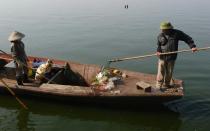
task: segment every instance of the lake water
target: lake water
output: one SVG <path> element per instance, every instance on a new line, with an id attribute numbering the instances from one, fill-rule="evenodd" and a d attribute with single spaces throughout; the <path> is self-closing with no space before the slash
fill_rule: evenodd
<path id="1" fill-rule="evenodd" d="M 182 30 L 194 39 L 198 47 L 205 47 L 210 46 L 210 1 L 208 0 L 139 0 L 31 0 L 0 0 L 0 49 L 10 52 L 10 44 L 7 39 L 10 32 L 17 30 L 27 35 L 22 41 L 25 43 L 27 55 L 32 55 L 76 61 L 82 63 L 86 63 L 103 65 L 108 60 L 112 58 L 124 57 L 151 54 L 156 51 L 156 41 L 159 31 L 159 25 L 161 21 L 169 20 L 175 28 Z M 103 131 L 107 130 L 136 131 L 208 131 L 210 127 L 210 51 L 203 51 L 195 53 L 186 53 L 180 54 L 176 63 L 174 77 L 184 80 L 185 94 L 184 98 L 180 100 L 174 101 L 166 105 L 169 110 L 155 110 L 153 111 L 109 109 L 81 106 L 75 106 L 62 104 L 51 102 L 45 102 L 37 100 L 22 100 L 29 106 L 30 110 L 26 111 L 22 110 L 13 97 L 0 96 L 0 130 L 19 130 L 23 131 L 30 130 L 50 131 L 55 130 L 81 130 Z M 120 68 L 147 73 L 156 74 L 157 70 L 157 57 L 153 57 L 140 60 L 133 60 L 111 64 Z M 180 42 L 179 50 L 189 48 L 185 43 Z M 123 8 L 125 4 L 129 5 L 128 9 Z"/>

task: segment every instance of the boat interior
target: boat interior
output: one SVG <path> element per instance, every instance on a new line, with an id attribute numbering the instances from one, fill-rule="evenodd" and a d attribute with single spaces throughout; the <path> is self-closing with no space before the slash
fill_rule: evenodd
<path id="1" fill-rule="evenodd" d="M 100 67 L 96 65 L 80 64 L 81 63 L 68 62 L 60 60 L 52 60 L 53 62 L 53 67 L 50 76 L 42 83 L 37 83 L 34 79 L 35 73 L 37 68 L 34 68 L 32 64 L 33 64 L 34 59 L 38 59 L 46 63 L 47 59 L 45 58 L 29 57 L 28 67 L 29 66 L 31 70 L 30 76 L 29 74 L 30 80 L 33 82 L 29 83 L 24 83 L 24 87 L 41 87 L 51 89 L 53 88 L 57 90 L 66 87 L 87 87 L 86 89 L 90 87 L 94 79 L 101 69 Z M 111 92 L 115 94 L 117 93 L 127 95 L 125 96 L 131 95 L 135 95 L 137 96 L 141 94 L 156 94 L 156 95 L 159 93 L 151 93 L 151 90 L 149 91 L 144 90 L 140 89 L 137 85 L 138 82 L 142 81 L 148 84 L 152 87 L 155 87 L 155 75 L 141 73 L 124 70 L 121 71 L 127 75 L 127 77 L 122 81 L 117 83 L 115 88 L 111 90 L 105 91 L 107 92 Z M 5 57 L 0 59 L 0 66 L 1 78 L 3 78 L 10 87 L 16 86 L 15 69 L 14 62 L 11 58 L 10 56 L 3 56 Z M 182 81 L 178 80 L 175 80 L 175 84 L 174 88 L 164 92 L 165 93 L 161 92 L 159 94 L 161 94 L 175 92 L 180 95 L 180 90 L 177 91 L 178 88 L 182 87 Z M 181 89 L 181 93 L 183 93 L 182 91 Z"/>
<path id="2" fill-rule="evenodd" d="M 43 82 L 41 83 L 36 83 L 35 79 L 35 75 L 37 68 L 38 67 L 33 67 L 33 61 L 30 61 L 34 58 L 30 58 L 30 60 L 28 63 L 29 68 L 29 72 L 28 75 L 31 82 L 30 81 L 30 86 L 41 86 L 39 85 L 45 83 L 49 84 L 53 84 L 79 86 L 89 86 L 89 84 L 90 80 L 84 78 L 85 74 L 82 74 L 81 70 L 80 73 L 72 70 L 70 64 L 68 63 L 63 62 L 59 61 L 52 61 L 56 63 L 54 63 L 50 73 L 48 73 L 48 77 L 45 77 Z M 10 60 L 0 59 L 0 69 L 1 77 L 11 81 L 16 81 L 16 72 L 15 65 L 13 60 Z M 44 59 L 38 59 L 42 61 L 42 63 L 44 63 L 48 60 Z M 78 69 L 80 66 L 81 65 L 77 65 L 74 67 Z"/>

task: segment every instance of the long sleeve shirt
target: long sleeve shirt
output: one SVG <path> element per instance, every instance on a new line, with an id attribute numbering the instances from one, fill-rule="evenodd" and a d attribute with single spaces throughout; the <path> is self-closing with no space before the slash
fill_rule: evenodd
<path id="1" fill-rule="evenodd" d="M 157 52 L 159 52 L 163 53 L 177 51 L 178 49 L 178 45 L 179 41 L 183 41 L 188 44 L 189 47 L 192 48 L 196 47 L 192 38 L 183 32 L 179 30 L 173 29 L 172 28 L 169 35 L 163 34 L 165 33 L 160 33 L 158 36 L 157 48 Z M 166 55 L 162 55 L 161 54 L 160 59 L 163 60 L 169 61 L 176 60 L 177 56 L 177 52 L 176 54 Z"/>
<path id="2" fill-rule="evenodd" d="M 14 60 L 23 62 L 24 64 L 27 60 L 27 58 L 24 47 L 24 43 L 22 41 L 18 41 L 14 43 L 12 43 L 11 48 L 11 53 Z"/>

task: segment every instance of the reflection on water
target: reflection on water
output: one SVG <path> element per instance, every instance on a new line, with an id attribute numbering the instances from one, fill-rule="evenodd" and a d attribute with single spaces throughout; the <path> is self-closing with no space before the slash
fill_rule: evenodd
<path id="1" fill-rule="evenodd" d="M 4 127 L 12 127 L 12 129 L 25 130 L 23 131 L 32 130 L 41 130 L 48 129 L 46 130 L 57 129 L 64 129 L 80 130 L 84 129 L 88 130 L 92 129 L 97 129 L 97 127 L 103 127 L 104 129 L 99 130 L 105 130 L 109 127 L 113 127 L 108 130 L 129 130 L 129 128 L 136 130 L 160 130 L 164 131 L 173 130 L 178 130 L 182 122 L 179 117 L 180 114 L 172 111 L 166 108 L 152 110 L 148 108 L 148 111 L 140 108 L 136 109 L 119 109 L 115 108 L 95 107 L 89 107 L 80 105 L 76 106 L 72 106 L 68 105 L 55 103 L 51 102 L 42 102 L 33 100 L 27 101 L 25 100 L 29 106 L 29 110 L 18 109 L 16 104 L 10 105 L 12 104 L 6 105 L 8 104 L 2 102 L 2 99 L 7 99 L 7 102 L 16 102 L 11 98 L 5 97 L 1 97 L 0 106 L 0 110 L 4 110 L 7 109 L 5 114 L 8 115 L 8 120 L 9 118 L 10 112 L 13 112 L 13 116 L 16 116 L 16 122 L 12 123 L 7 123 L 11 125 L 4 125 Z M 0 130 L 4 128 L 0 126 Z M 60 121 L 59 124 L 56 122 Z M 70 123 L 67 125 L 65 124 Z M 79 125 L 81 126 L 74 126 Z"/>
<path id="2" fill-rule="evenodd" d="M 210 0 L 184 0 L 170 0 L 166 1 L 160 0 L 127 0 L 126 3 L 129 4 L 129 10 L 124 8 L 125 2 L 118 0 L 53 0 L 23 0 L 19 1 L 15 0 L 1 0 L 0 5 L 0 49 L 9 52 L 10 50 L 10 44 L 7 39 L 11 31 L 16 30 L 23 32 L 27 35 L 23 40 L 25 43 L 27 53 L 31 55 L 51 57 L 77 61 L 82 63 L 105 64 L 108 59 L 151 54 L 156 51 L 156 38 L 159 31 L 159 23 L 164 20 L 170 20 L 175 28 L 183 30 L 186 33 L 193 37 L 198 47 L 203 47 L 210 46 L 210 12 Z M 39 101 L 26 100 L 30 109 L 28 112 L 20 110 L 20 106 L 13 97 L 8 97 L 0 96 L 0 130 L 57 130 L 61 129 L 84 130 L 150 130 L 179 130 L 184 131 L 188 130 L 193 131 L 208 131 L 210 127 L 210 102 L 209 98 L 210 94 L 210 85 L 209 81 L 210 75 L 210 68 L 209 51 L 204 51 L 192 54 L 188 53 L 179 54 L 178 59 L 176 62 L 174 76 L 177 78 L 184 80 L 185 97 L 183 99 L 166 104 L 169 110 L 158 110 L 150 111 L 138 109 L 130 111 L 130 110 L 95 108 L 69 106 Z M 155 74 L 157 69 L 157 57 L 140 60 L 127 61 L 111 64 L 113 66 L 141 72 Z M 180 49 L 188 49 L 187 45 L 181 42 Z"/>
<path id="3" fill-rule="evenodd" d="M 33 126 L 31 127 L 29 127 L 30 118 L 29 114 L 31 113 L 27 110 L 23 109 L 20 109 L 16 111 L 17 115 L 16 113 L 17 117 L 17 127 L 16 128 L 21 131 L 30 131 L 28 130 L 32 131 L 35 130 Z"/>

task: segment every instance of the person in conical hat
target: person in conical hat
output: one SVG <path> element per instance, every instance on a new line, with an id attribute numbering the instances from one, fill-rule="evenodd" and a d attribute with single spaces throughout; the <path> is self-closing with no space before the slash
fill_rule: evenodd
<path id="1" fill-rule="evenodd" d="M 15 31 L 11 33 L 8 39 L 10 42 L 20 40 L 26 36 L 24 34 L 17 31 Z"/>
<path id="2" fill-rule="evenodd" d="M 198 51 L 197 50 L 196 46 L 192 38 L 183 32 L 174 28 L 170 22 L 166 21 L 165 23 L 165 21 L 160 24 L 160 29 L 161 31 L 157 38 L 157 53 L 156 53 L 159 58 L 158 64 L 158 68 L 157 79 L 156 87 L 159 88 L 165 89 L 169 87 L 172 87 L 172 79 L 173 71 L 175 63 L 177 56 L 177 54 L 163 55 L 159 55 L 162 53 L 173 52 L 178 50 L 178 47 L 179 41 L 184 41 L 192 50 L 192 52 Z"/>
<path id="3" fill-rule="evenodd" d="M 28 67 L 27 63 L 28 59 L 27 56 L 25 52 L 25 47 L 23 42 L 21 41 L 25 36 L 24 34 L 17 31 L 15 31 L 11 33 L 8 39 L 11 43 L 11 53 L 15 64 L 16 70 L 16 78 L 18 85 L 23 85 L 23 82 L 29 82 L 28 79 Z"/>

